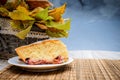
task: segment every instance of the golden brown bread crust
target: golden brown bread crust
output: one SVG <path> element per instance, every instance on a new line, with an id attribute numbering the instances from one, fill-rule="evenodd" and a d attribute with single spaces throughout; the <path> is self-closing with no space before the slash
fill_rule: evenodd
<path id="1" fill-rule="evenodd" d="M 47 62 L 48 63 L 52 63 L 55 59 L 56 58 L 59 56 L 62 58 L 62 62 L 64 62 L 68 60 L 68 52 L 66 46 L 59 40 L 43 40 L 45 41 L 37 42 L 37 43 L 24 46 L 19 47 L 15 49 L 16 51 L 16 52 L 21 59 L 22 59 L 25 63 L 26 59 L 30 58 L 30 60 L 36 61 L 43 60 Z"/>

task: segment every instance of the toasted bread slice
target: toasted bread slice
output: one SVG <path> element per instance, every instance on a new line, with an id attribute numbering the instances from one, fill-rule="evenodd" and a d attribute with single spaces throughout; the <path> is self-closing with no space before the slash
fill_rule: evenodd
<path id="1" fill-rule="evenodd" d="M 43 40 L 45 41 L 37 42 L 37 43 L 24 46 L 19 47 L 15 49 L 17 54 L 18 54 L 18 55 L 25 63 L 32 64 L 41 64 L 54 63 L 52 64 L 56 63 L 60 63 L 64 62 L 68 60 L 68 52 L 66 47 L 63 42 L 62 42 L 59 40 Z"/>

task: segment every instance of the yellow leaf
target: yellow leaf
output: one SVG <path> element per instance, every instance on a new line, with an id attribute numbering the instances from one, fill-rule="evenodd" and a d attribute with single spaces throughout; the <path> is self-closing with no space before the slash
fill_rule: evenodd
<path id="1" fill-rule="evenodd" d="M 29 15 L 29 11 L 24 7 L 20 5 L 17 7 L 18 12 L 19 11 L 22 12 L 27 15 Z"/>
<path id="2" fill-rule="evenodd" d="M 65 12 L 66 6 L 66 4 L 63 5 L 59 7 L 49 11 L 49 16 L 52 16 L 55 20 L 56 21 L 60 21 L 62 17 L 61 15 Z"/>
<path id="3" fill-rule="evenodd" d="M 32 16 L 27 15 L 24 13 L 20 11 L 16 10 L 14 10 L 14 11 L 9 13 L 9 17 L 14 20 L 24 20 L 22 21 L 27 20 L 34 20 L 34 18 L 30 17 Z"/>

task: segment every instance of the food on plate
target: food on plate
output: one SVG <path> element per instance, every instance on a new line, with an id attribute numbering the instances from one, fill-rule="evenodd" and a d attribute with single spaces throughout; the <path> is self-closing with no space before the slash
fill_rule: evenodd
<path id="1" fill-rule="evenodd" d="M 16 51 L 16 52 L 22 61 L 26 63 L 27 64 L 33 65 L 42 64 L 58 64 L 68 61 L 68 51 L 65 45 L 62 41 L 58 40 L 45 40 L 38 42 L 24 46 L 19 47 L 15 49 Z"/>

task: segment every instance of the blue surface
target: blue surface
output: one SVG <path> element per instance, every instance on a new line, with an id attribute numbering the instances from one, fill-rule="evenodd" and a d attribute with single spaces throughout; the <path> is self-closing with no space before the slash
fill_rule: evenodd
<path id="1" fill-rule="evenodd" d="M 68 38 L 62 39 L 61 39 L 67 46 L 69 50 L 99 50 L 116 51 L 120 51 L 120 6 L 120 0 L 83 0 L 84 4 L 84 6 L 81 5 L 79 1 L 79 0 L 59 0 L 51 0 L 53 1 L 55 6 L 59 6 L 65 2 L 68 4 L 66 12 L 63 16 L 63 17 L 67 18 L 71 18 L 72 20 L 70 33 Z"/>

